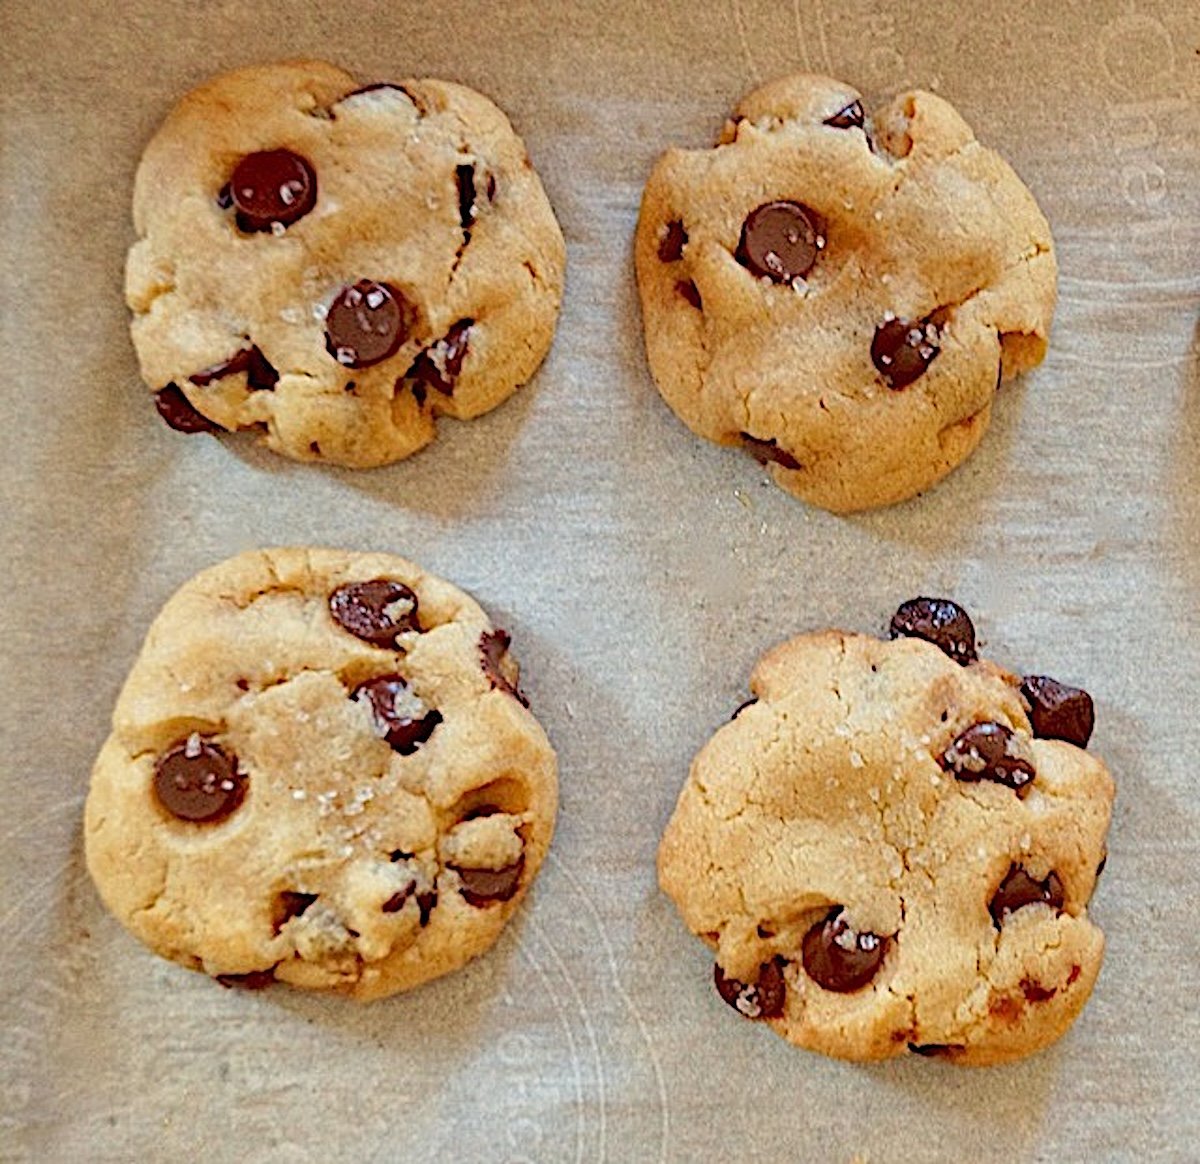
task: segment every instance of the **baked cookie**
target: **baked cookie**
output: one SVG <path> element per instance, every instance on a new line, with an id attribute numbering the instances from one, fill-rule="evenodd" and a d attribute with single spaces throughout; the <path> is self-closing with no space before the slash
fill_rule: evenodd
<path id="1" fill-rule="evenodd" d="M 205 571 L 182 587 L 157 617 L 115 707 L 113 731 L 96 761 L 86 808 L 86 853 L 89 870 L 107 906 L 128 929 L 159 954 L 231 984 L 263 985 L 274 980 L 371 999 L 411 988 L 459 967 L 492 946 L 538 872 L 552 834 L 557 794 L 555 754 L 519 691 L 508 638 L 464 592 L 398 557 L 311 549 L 276 549 L 243 554 Z"/>
<path id="2" fill-rule="evenodd" d="M 715 987 L 727 1003 L 799 1046 L 848 1060 L 884 1059 L 910 1052 L 973 1065 L 1013 1060 L 1044 1047 L 1066 1032 L 1091 993 L 1102 960 L 1103 938 L 1087 909 L 1102 864 L 1114 790 L 1105 765 L 1085 750 L 1093 710 L 1087 693 L 1039 675 L 1022 680 L 975 655 L 971 620 L 953 603 L 921 598 L 903 606 L 892 623 L 892 641 L 836 631 L 803 635 L 772 650 L 757 664 L 750 683 L 753 696 L 698 754 L 658 850 L 659 879 L 690 928 L 716 952 Z"/>
<path id="3" fill-rule="evenodd" d="M 260 432 L 269 448 L 298 460 L 368 468 L 405 458 L 434 439 L 436 415 L 472 418 L 497 406 L 534 373 L 550 346 L 562 294 L 566 250 L 560 229 L 527 153 L 502 112 L 486 98 L 460 85 L 434 80 L 360 86 L 348 73 L 318 61 L 245 68 L 220 76 L 184 97 L 147 147 L 134 184 L 134 220 L 138 238 L 128 254 L 126 292 L 140 367 L 166 423 L 185 432 L 249 429 Z"/>
<path id="4" fill-rule="evenodd" d="M 669 150 L 657 164 L 645 189 L 634 247 L 650 369 L 665 401 L 695 433 L 723 445 L 740 445 L 769 467 L 777 484 L 814 505 L 842 513 L 895 503 L 935 483 L 969 455 L 988 427 L 995 388 L 1043 359 L 1056 295 L 1056 264 L 1049 228 L 1034 199 L 1008 165 L 980 143 L 949 103 L 927 92 L 904 93 L 869 117 L 856 90 L 828 78 L 800 74 L 767 84 L 742 100 L 712 151 Z"/>

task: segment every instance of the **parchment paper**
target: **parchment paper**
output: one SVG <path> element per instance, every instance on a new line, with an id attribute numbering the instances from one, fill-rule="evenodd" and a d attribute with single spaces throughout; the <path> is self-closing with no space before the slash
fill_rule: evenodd
<path id="1" fill-rule="evenodd" d="M 3 413 L 3 744 L 0 750 L 0 1158 L 25 1161 L 203 1161 L 1194 1160 L 1199 1157 L 1200 946 L 1196 725 L 1200 564 L 1200 7 L 1171 0 L 959 3 L 716 0 L 712 3 L 297 3 L 5 2 L 0 5 L 0 226 Z M 553 852 L 525 908 L 488 958 L 421 991 L 366 1007 L 285 991 L 230 993 L 148 954 L 104 912 L 82 866 L 80 822 L 88 775 L 120 684 L 161 602 L 194 571 L 248 546 L 294 542 L 400 551 L 471 590 L 513 634 L 527 689 L 561 756 L 562 811 Z M 862 1068 L 800 1052 L 728 1011 L 710 987 L 710 960 L 655 889 L 653 853 L 693 753 L 743 698 L 751 664 L 765 648 L 804 628 L 880 629 L 898 602 L 919 592 L 954 595 L 972 611 L 992 658 L 1086 684 L 1098 701 L 1095 747 L 1120 782 L 1108 869 L 1093 905 L 1110 947 L 1094 999 L 1055 1049 L 1013 1067 L 972 1072 L 918 1059 Z M 137 375 L 121 293 L 132 178 L 141 149 L 174 100 L 210 74 L 245 62 L 323 56 L 369 80 L 415 74 L 454 77 L 493 96 L 523 133 L 569 239 L 568 289 L 554 351 L 536 381 L 487 419 L 456 425 L 413 461 L 366 474 L 294 466 L 243 441 L 179 436 L 160 424 Z M 756 82 L 798 67 L 840 75 L 877 100 L 910 84 L 937 89 L 1024 175 L 1051 220 L 1060 253 L 1061 299 L 1047 363 L 1002 394 L 991 434 L 968 464 L 925 498 L 847 520 L 809 509 L 772 487 L 750 459 L 695 440 L 658 400 L 645 367 L 629 252 L 642 182 L 662 147 L 707 144 L 740 94 Z"/>

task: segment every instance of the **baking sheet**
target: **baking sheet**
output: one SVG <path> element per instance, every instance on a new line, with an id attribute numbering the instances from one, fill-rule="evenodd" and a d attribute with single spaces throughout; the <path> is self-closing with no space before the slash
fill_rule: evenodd
<path id="1" fill-rule="evenodd" d="M 107 3 L 71 0 L 59 5 L 0 4 L 0 277 L 3 378 L 0 863 L 0 1159 L 37 1161 L 206 1159 L 210 1161 L 1185 1160 L 1196 1159 L 1200 973 L 1194 701 L 1200 664 L 1200 7 L 1169 2 L 831 3 L 827 0 L 563 3 Z M 103 911 L 82 867 L 80 820 L 88 773 L 121 682 L 160 603 L 194 571 L 251 545 L 294 542 L 400 551 L 471 590 L 513 634 L 527 689 L 561 756 L 562 810 L 553 853 L 526 905 L 490 957 L 421 991 L 366 1007 L 289 992 L 230 993 L 148 954 Z M 1087 684 L 1098 702 L 1094 749 L 1108 758 L 1120 785 L 1106 874 L 1093 906 L 1110 946 L 1096 994 L 1073 1031 L 1053 1050 L 1014 1066 L 974 1072 L 919 1060 L 853 1067 L 801 1052 L 730 1013 L 711 990 L 709 958 L 654 887 L 653 853 L 692 754 L 741 700 L 753 660 L 782 637 L 817 626 L 878 630 L 899 601 L 919 592 L 953 594 L 972 611 L 991 657 Z M 240 441 L 182 437 L 161 426 L 137 377 L 121 290 L 132 178 L 141 149 L 170 105 L 192 85 L 229 66 L 295 56 L 326 57 L 365 79 L 442 75 L 479 87 L 510 113 L 542 175 L 569 242 L 568 288 L 555 348 L 537 380 L 494 414 L 468 425 L 445 421 L 437 444 L 409 462 L 366 474 L 294 466 Z M 877 99 L 907 85 L 935 88 L 1013 163 L 1041 200 L 1059 245 L 1061 299 L 1047 363 L 1002 393 L 991 433 L 968 464 L 925 498 L 849 520 L 810 510 L 769 485 L 751 460 L 694 440 L 659 401 L 645 368 L 629 249 L 642 184 L 661 147 L 708 144 L 737 97 L 754 83 L 795 68 L 831 72 Z"/>

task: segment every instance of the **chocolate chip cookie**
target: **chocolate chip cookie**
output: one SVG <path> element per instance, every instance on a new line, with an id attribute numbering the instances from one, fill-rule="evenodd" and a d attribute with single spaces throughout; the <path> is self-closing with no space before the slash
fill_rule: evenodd
<path id="1" fill-rule="evenodd" d="M 461 966 L 493 945 L 537 873 L 552 835 L 557 794 L 555 754 L 521 694 L 508 638 L 464 592 L 398 557 L 308 549 L 248 552 L 199 574 L 171 599 L 156 619 L 115 707 L 113 731 L 96 761 L 86 808 L 86 861 L 103 900 L 122 923 L 157 953 L 231 984 L 258 986 L 275 981 L 369 999 L 403 991 Z"/>
<path id="2" fill-rule="evenodd" d="M 712 151 L 670 149 L 659 161 L 645 189 L 634 248 L 650 369 L 665 401 L 696 434 L 723 445 L 740 446 L 768 467 L 777 484 L 814 505 L 842 513 L 900 502 L 935 483 L 971 454 L 988 426 L 998 384 L 1042 361 L 1056 295 L 1056 265 L 1049 227 L 1030 193 L 1006 162 L 980 144 L 950 104 L 928 92 L 907 92 L 870 115 L 856 90 L 828 78 L 803 75 L 783 78 L 752 92 L 741 102 Z"/>
<path id="3" fill-rule="evenodd" d="M 134 218 L 138 239 L 128 254 L 126 292 L 140 367 L 167 425 L 184 432 L 252 430 L 272 449 L 295 459 L 369 468 L 406 457 L 433 440 L 437 415 L 472 418 L 496 407 L 535 372 L 550 346 L 562 294 L 566 250 L 560 230 L 526 150 L 502 112 L 486 98 L 460 85 L 434 80 L 362 85 L 347 73 L 318 61 L 244 68 L 216 78 L 184 97 L 144 152 L 134 188 Z"/>
<path id="4" fill-rule="evenodd" d="M 1104 937 L 1087 912 L 1103 859 L 1115 787 L 1103 762 L 1085 750 L 1094 717 L 1089 695 L 1045 676 L 1020 678 L 975 655 L 973 626 L 964 611 L 946 600 L 923 598 L 904 605 L 893 620 L 890 640 L 836 631 L 803 635 L 769 652 L 756 666 L 750 685 L 754 696 L 699 752 L 659 847 L 659 879 L 686 922 L 714 951 L 716 992 L 746 1018 L 762 1020 L 794 1044 L 840 1058 L 869 1061 L 913 1052 L 962 1064 L 988 1064 L 1018 1058 L 1056 1041 L 1075 1020 L 1091 992 L 1101 964 Z"/>

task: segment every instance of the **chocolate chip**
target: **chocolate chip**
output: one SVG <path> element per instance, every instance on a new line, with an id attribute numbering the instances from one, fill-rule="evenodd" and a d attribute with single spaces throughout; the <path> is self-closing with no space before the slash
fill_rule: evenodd
<path id="1" fill-rule="evenodd" d="M 976 661 L 975 631 L 972 621 L 963 608 L 948 599 L 918 597 L 902 604 L 891 619 L 889 638 L 914 637 L 930 641 L 956 662 L 965 665 Z"/>
<path id="2" fill-rule="evenodd" d="M 394 913 L 401 910 L 415 890 L 415 882 L 411 882 L 406 888 L 391 895 L 381 906 L 381 911 L 385 913 Z"/>
<path id="3" fill-rule="evenodd" d="M 839 906 L 807 932 L 802 942 L 802 959 L 805 970 L 814 981 L 825 990 L 838 993 L 849 993 L 861 989 L 875 976 L 885 957 L 889 939 L 869 932 L 856 932 L 845 918 L 843 908 Z"/>
<path id="4" fill-rule="evenodd" d="M 825 244 L 820 218 L 808 207 L 793 201 L 775 201 L 760 206 L 749 214 L 744 223 L 735 258 L 756 276 L 787 284 L 808 274 Z"/>
<path id="5" fill-rule="evenodd" d="M 276 981 L 273 969 L 254 971 L 243 974 L 222 974 L 216 976 L 216 981 L 226 988 L 231 989 L 236 988 L 248 990 L 261 990 L 273 985 Z"/>
<path id="6" fill-rule="evenodd" d="M 698 288 L 693 280 L 680 280 L 675 283 L 674 291 L 680 296 L 692 307 L 697 310 L 702 310 L 702 298 Z"/>
<path id="7" fill-rule="evenodd" d="M 1096 868 L 1095 877 L 1097 880 L 1104 871 L 1106 867 L 1108 854 L 1105 852 Z"/>
<path id="8" fill-rule="evenodd" d="M 428 924 L 433 910 L 437 903 L 437 894 L 436 890 L 416 894 L 419 913 L 419 924 L 423 928 Z"/>
<path id="9" fill-rule="evenodd" d="M 461 895 L 468 904 L 479 909 L 491 904 L 510 900 L 516 894 L 524 864 L 523 855 L 516 863 L 499 870 L 476 869 L 451 866 L 459 874 Z"/>
<path id="10" fill-rule="evenodd" d="M 824 121 L 824 125 L 839 129 L 863 128 L 865 119 L 863 106 L 860 100 L 855 100 L 837 113 Z"/>
<path id="11" fill-rule="evenodd" d="M 456 166 L 460 223 L 465 236 L 468 240 L 477 215 L 475 204 L 476 197 L 475 180 L 475 170 L 472 164 L 467 163 Z"/>
<path id="12" fill-rule="evenodd" d="M 486 632 L 481 635 L 479 642 L 479 650 L 484 673 L 491 682 L 492 687 L 507 692 L 525 706 L 529 706 L 528 701 L 516 684 L 508 679 L 501 668 L 511 642 L 511 636 L 504 630 L 498 629 L 492 632 Z"/>
<path id="13" fill-rule="evenodd" d="M 665 232 L 660 241 L 657 254 L 660 260 L 665 263 L 671 263 L 679 261 L 682 257 L 683 250 L 688 240 L 688 235 L 680 220 L 673 220 L 666 224 Z"/>
<path id="14" fill-rule="evenodd" d="M 189 434 L 226 431 L 222 427 L 202 414 L 194 407 L 180 388 L 173 382 L 154 394 L 155 405 L 159 414 L 168 426 L 174 430 Z"/>
<path id="15" fill-rule="evenodd" d="M 922 376 L 941 350 L 938 330 L 933 323 L 893 318 L 886 320 L 877 327 L 872 342 L 870 352 L 873 364 L 882 375 L 890 388 L 900 391 Z"/>
<path id="16" fill-rule="evenodd" d="M 389 284 L 367 280 L 361 280 L 351 286 L 344 286 L 328 309 L 325 322 L 326 346 L 329 353 L 344 367 L 362 368 L 378 363 L 392 356 L 408 337 L 415 315 L 414 310 L 399 290 Z"/>
<path id="17" fill-rule="evenodd" d="M 1062 740 L 1086 749 L 1094 727 L 1094 706 L 1091 697 L 1085 690 L 1067 685 L 1047 676 L 1028 676 L 1022 679 L 1020 691 L 1030 706 L 1030 719 L 1034 735 L 1040 738 Z"/>
<path id="18" fill-rule="evenodd" d="M 380 578 L 343 584 L 333 590 L 328 601 L 331 617 L 345 631 L 378 647 L 394 648 L 397 635 L 411 631 L 420 632 L 417 596 L 410 588 L 394 580 Z"/>
<path id="19" fill-rule="evenodd" d="M 714 964 L 714 981 L 717 991 L 723 1000 L 745 1017 L 756 1020 L 776 1018 L 783 1014 L 786 997 L 786 984 L 783 972 L 784 959 L 777 957 L 760 966 L 757 980 L 748 984 L 726 976 L 719 963 Z"/>
<path id="20" fill-rule="evenodd" d="M 204 387 L 227 377 L 242 373 L 246 373 L 248 390 L 274 390 L 280 376 L 256 345 L 251 345 L 240 350 L 227 360 L 189 376 L 189 381 L 196 386 Z"/>
<path id="21" fill-rule="evenodd" d="M 803 466 L 792 454 L 777 446 L 775 439 L 762 440 L 742 431 L 740 435 L 744 447 L 756 461 L 763 465 L 770 463 L 775 463 L 786 469 L 793 470 L 800 470 Z"/>
<path id="22" fill-rule="evenodd" d="M 273 925 L 273 931 L 277 936 L 284 925 L 293 919 L 302 916 L 306 911 L 317 899 L 317 894 L 307 894 L 294 891 L 282 891 L 277 898 L 272 921 Z"/>
<path id="23" fill-rule="evenodd" d="M 388 743 L 390 747 L 400 755 L 410 755 L 423 743 L 428 740 L 442 719 L 440 712 L 428 709 L 411 691 L 403 677 L 397 674 L 375 677 L 359 685 L 350 696 L 355 701 L 366 699 L 370 706 L 377 734 Z"/>
<path id="24" fill-rule="evenodd" d="M 739 717 L 741 713 L 749 707 L 757 703 L 759 698 L 753 696 L 752 698 L 742 703 L 734 712 L 731 717 L 731 719 L 735 719 Z"/>
<path id="25" fill-rule="evenodd" d="M 909 1052 L 926 1057 L 951 1057 L 955 1054 L 965 1049 L 962 1045 L 940 1044 L 924 1044 L 908 1043 Z"/>
<path id="26" fill-rule="evenodd" d="M 1008 914 L 1031 904 L 1045 903 L 1061 913 L 1064 903 L 1063 886 L 1057 874 L 1052 870 L 1044 881 L 1036 881 L 1021 866 L 1013 864 L 997 889 L 988 907 L 997 929 L 1002 926 Z"/>
<path id="27" fill-rule="evenodd" d="M 1057 988 L 1047 988 L 1030 979 L 1023 979 L 1019 985 L 1026 1000 L 1032 1003 L 1038 1003 L 1050 1000 L 1057 994 Z"/>
<path id="28" fill-rule="evenodd" d="M 317 201 L 317 178 L 310 162 L 287 148 L 248 154 L 239 161 L 229 181 L 228 196 L 237 213 L 237 224 L 243 232 L 271 231 L 276 223 L 286 226 L 297 221 L 311 211 Z"/>
<path id="29" fill-rule="evenodd" d="M 241 805 L 246 789 L 246 777 L 238 769 L 236 757 L 217 744 L 193 734 L 159 758 L 155 768 L 154 788 L 157 799 L 166 810 L 179 819 L 199 823 L 213 823 L 229 817 Z"/>
<path id="30" fill-rule="evenodd" d="M 940 763 L 943 769 L 953 773 L 957 780 L 965 782 L 991 781 L 1002 784 L 1023 794 L 1036 775 L 1035 767 L 1020 753 L 1018 739 L 1007 726 L 993 722 L 984 722 L 973 725 L 956 738 L 941 758 Z"/>
<path id="31" fill-rule="evenodd" d="M 411 382 L 415 395 L 419 392 L 418 403 L 423 403 L 424 395 L 429 388 L 448 396 L 452 395 L 465 358 L 469 350 L 469 335 L 475 320 L 468 318 L 459 321 L 452 326 L 445 336 L 420 352 L 402 379 Z"/>

